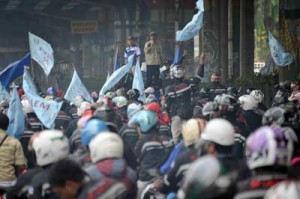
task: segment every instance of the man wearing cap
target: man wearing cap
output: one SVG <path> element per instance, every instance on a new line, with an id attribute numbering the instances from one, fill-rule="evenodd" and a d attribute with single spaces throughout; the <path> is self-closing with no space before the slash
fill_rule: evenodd
<path id="1" fill-rule="evenodd" d="M 147 73 L 146 71 L 147 80 L 146 87 L 151 87 L 158 86 L 160 87 L 159 83 L 160 81 L 159 74 L 160 76 L 160 66 L 162 63 L 162 50 L 161 45 L 157 38 L 157 34 L 155 32 L 151 32 L 150 35 L 150 41 L 146 42 L 144 49 L 145 55 L 145 59 L 147 67 Z"/>

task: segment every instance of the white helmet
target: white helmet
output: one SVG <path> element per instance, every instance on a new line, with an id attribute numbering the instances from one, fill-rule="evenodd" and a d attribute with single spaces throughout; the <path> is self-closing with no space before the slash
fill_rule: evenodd
<path id="1" fill-rule="evenodd" d="M 82 102 L 77 110 L 77 114 L 79 117 L 83 115 L 81 114 L 85 113 L 83 112 L 90 109 L 91 108 L 91 104 L 89 102 L 83 101 L 85 102 Z"/>
<path id="2" fill-rule="evenodd" d="M 206 125 L 206 120 L 202 119 L 191 119 L 182 124 L 182 134 L 184 142 L 184 144 L 187 148 L 189 146 L 197 143 L 200 137 L 200 136 L 204 129 Z"/>
<path id="3" fill-rule="evenodd" d="M 126 106 L 128 102 L 126 98 L 123 96 L 116 96 L 118 97 L 114 97 L 112 100 L 116 105 L 119 109 L 120 108 Z"/>
<path id="4" fill-rule="evenodd" d="M 300 198 L 300 182 L 298 181 L 283 181 L 271 187 L 266 193 L 264 197 L 264 199 L 293 199 Z"/>
<path id="5" fill-rule="evenodd" d="M 202 134 L 201 135 L 201 140 L 203 140 L 210 141 L 223 146 L 229 146 L 233 145 L 235 140 L 234 136 L 235 134 L 235 130 L 232 124 L 226 120 L 225 119 L 217 118 L 215 119 L 213 119 L 208 122 Z"/>
<path id="6" fill-rule="evenodd" d="M 110 132 L 103 132 L 95 136 L 89 144 L 89 146 L 91 157 L 92 162 L 95 163 L 104 159 L 111 158 L 123 158 L 124 146 L 122 139 L 117 134 Z"/>
<path id="7" fill-rule="evenodd" d="M 36 136 L 33 140 L 32 146 L 34 150 L 36 155 L 37 163 L 40 166 L 45 166 L 49 164 L 57 162 L 57 161 L 65 158 L 68 157 L 69 153 L 69 142 L 66 136 L 64 136 L 63 132 L 56 130 L 44 130 Z"/>
<path id="8" fill-rule="evenodd" d="M 250 94 L 250 95 L 254 97 L 258 103 L 261 103 L 264 99 L 264 95 L 261 90 L 252 90 Z"/>
<path id="9" fill-rule="evenodd" d="M 258 103 L 254 97 L 250 95 L 244 95 L 240 97 L 239 98 L 239 102 L 241 105 L 242 109 L 246 111 L 248 110 L 252 110 L 256 108 L 257 108 Z"/>
<path id="10" fill-rule="evenodd" d="M 204 116 L 210 115 L 215 112 L 217 108 L 217 104 L 214 102 L 208 102 L 203 106 L 202 113 Z"/>
<path id="11" fill-rule="evenodd" d="M 28 99 L 25 99 L 21 101 L 21 102 L 23 109 L 23 110 L 25 114 L 32 113 L 34 112 L 32 106 L 30 104 Z"/>
<path id="12" fill-rule="evenodd" d="M 179 65 L 175 65 L 171 67 L 170 70 L 170 74 L 171 78 L 180 79 L 184 77 L 185 73 L 183 68 L 181 68 L 183 67 Z"/>
<path id="13" fill-rule="evenodd" d="M 154 88 L 152 87 L 148 87 L 145 91 L 146 94 L 151 94 L 155 92 Z"/>

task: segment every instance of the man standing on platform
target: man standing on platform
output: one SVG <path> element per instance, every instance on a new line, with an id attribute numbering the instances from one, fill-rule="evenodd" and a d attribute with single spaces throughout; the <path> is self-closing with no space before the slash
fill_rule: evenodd
<path id="1" fill-rule="evenodd" d="M 158 39 L 157 40 L 157 35 L 155 32 L 151 32 L 150 35 L 150 41 L 146 42 L 144 49 L 145 55 L 145 59 L 147 67 L 147 70 L 146 75 L 147 79 L 146 88 L 151 87 L 161 87 L 160 82 L 160 77 L 159 79 L 160 72 L 159 68 L 162 63 L 162 50 L 161 45 Z"/>

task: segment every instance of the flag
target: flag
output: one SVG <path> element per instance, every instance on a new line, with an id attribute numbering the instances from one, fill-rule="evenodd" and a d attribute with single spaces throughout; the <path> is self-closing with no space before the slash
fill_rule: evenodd
<path id="1" fill-rule="evenodd" d="M 107 82 L 110 77 L 110 73 L 108 71 L 106 80 Z"/>
<path id="2" fill-rule="evenodd" d="M 203 0 L 198 0 L 197 3 L 198 13 L 194 15 L 192 19 L 181 31 L 177 31 L 176 34 L 176 41 L 184 41 L 188 40 L 192 38 L 199 32 L 203 25 L 203 21 L 204 9 Z"/>
<path id="3" fill-rule="evenodd" d="M 0 102 L 4 100 L 6 100 L 10 99 L 10 97 L 8 93 L 5 88 L 1 85 L 1 82 L 0 84 Z"/>
<path id="4" fill-rule="evenodd" d="M 118 56 L 118 52 L 119 48 L 117 45 L 114 57 L 114 70 L 115 72 L 118 68 L 119 70 L 120 65 L 120 61 Z"/>
<path id="5" fill-rule="evenodd" d="M 292 63 L 293 61 L 293 56 L 289 53 L 285 52 L 285 51 L 278 41 L 274 38 L 270 31 L 269 32 L 269 44 L 271 55 L 276 65 L 281 66 L 286 66 Z"/>
<path id="6" fill-rule="evenodd" d="M 6 131 L 8 135 L 18 138 L 24 133 L 25 127 L 25 118 L 21 102 L 16 88 L 14 86 L 11 98 L 9 104 L 7 115 L 9 119 L 9 125 L 7 131 Z"/>
<path id="7" fill-rule="evenodd" d="M 58 102 L 51 100 L 47 100 L 39 96 L 36 92 L 36 88 L 27 70 L 24 71 L 23 80 L 23 87 L 25 94 L 29 101 L 35 113 L 39 119 L 43 124 L 45 126 L 48 128 L 54 128 L 54 122 L 61 107 L 63 102 L 56 103 Z"/>
<path id="8" fill-rule="evenodd" d="M 133 80 L 132 88 L 134 89 L 138 89 L 140 91 L 140 95 L 139 100 L 144 101 L 145 101 L 146 97 L 145 96 L 144 89 L 145 91 L 144 84 L 142 74 L 140 66 L 140 64 L 138 61 L 136 64 L 134 77 Z"/>
<path id="9" fill-rule="evenodd" d="M 54 64 L 54 59 L 53 50 L 50 44 L 48 43 L 44 40 L 33 34 L 29 32 L 29 42 L 30 50 L 32 58 L 33 59 L 42 67 L 44 71 L 47 76 L 49 75 Z"/>
<path id="10" fill-rule="evenodd" d="M 74 70 L 72 79 L 67 91 L 66 91 L 64 98 L 72 102 L 75 102 L 76 100 L 76 96 L 81 96 L 85 98 L 88 101 L 92 103 L 93 103 L 93 99 L 90 94 L 87 90 L 85 86 L 84 86 L 77 73 L 76 70 Z"/>
<path id="11" fill-rule="evenodd" d="M 275 64 L 271 56 L 269 56 L 265 63 L 265 66 L 260 70 L 260 74 L 265 75 L 267 75 L 271 73 L 273 68 L 277 66 L 274 66 Z"/>
<path id="12" fill-rule="evenodd" d="M 115 71 L 114 72 L 104 84 L 100 91 L 99 95 L 104 95 L 104 93 L 110 89 L 118 83 L 126 74 L 130 69 L 132 66 L 134 58 L 134 55 L 131 55 L 128 59 L 128 63 L 117 70 Z"/>
<path id="13" fill-rule="evenodd" d="M 179 44 L 178 46 L 177 44 L 176 48 L 175 55 L 173 63 L 175 64 L 179 64 L 178 63 L 180 60 L 182 56 L 182 50 Z"/>
<path id="14" fill-rule="evenodd" d="M 23 75 L 24 71 L 24 66 L 29 66 L 31 58 L 30 59 L 30 54 L 27 54 L 27 55 L 20 60 L 19 60 L 8 65 L 5 69 L 0 72 L 0 81 L 2 85 L 3 86 L 5 87 L 8 92 L 10 88 L 9 87 L 10 83 L 12 82 L 19 77 Z"/>

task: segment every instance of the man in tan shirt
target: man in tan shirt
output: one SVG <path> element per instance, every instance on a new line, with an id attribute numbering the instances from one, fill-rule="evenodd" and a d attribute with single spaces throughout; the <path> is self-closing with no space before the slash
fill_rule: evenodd
<path id="1" fill-rule="evenodd" d="M 155 32 L 151 32 L 150 35 L 150 41 L 146 42 L 144 49 L 146 65 L 147 65 L 146 77 L 147 81 L 146 83 L 146 87 L 160 87 L 160 77 L 159 79 L 160 72 L 159 70 L 162 63 L 162 50 L 161 45 L 158 39 L 157 40 L 157 35 Z"/>
<path id="2" fill-rule="evenodd" d="M 26 161 L 21 144 L 16 138 L 7 135 L 5 131 L 7 130 L 9 123 L 9 119 L 5 114 L 1 113 L 0 114 L 0 190 L 5 190 L 11 187 L 15 184 L 16 177 L 19 173 L 23 172 L 26 167 L 25 168 Z"/>

